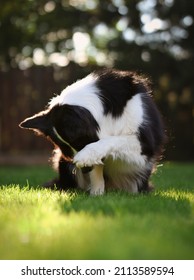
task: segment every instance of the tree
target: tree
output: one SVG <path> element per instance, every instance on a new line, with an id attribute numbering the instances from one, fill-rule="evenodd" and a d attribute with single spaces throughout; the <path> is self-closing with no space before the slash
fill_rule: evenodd
<path id="1" fill-rule="evenodd" d="M 180 60 L 185 60 L 193 58 L 194 36 L 194 27 L 192 14 L 194 13 L 194 3 L 190 1 L 179 0 L 175 1 L 171 0 L 124 0 L 90 0 L 86 1 L 82 0 L 40 0 L 29 0 L 24 2 L 20 0 L 13 1 L 9 0 L 4 0 L 1 5 L 0 16 L 1 20 L 0 33 L 1 45 L 0 49 L 1 59 L 1 64 L 6 63 L 13 67 L 19 66 L 25 68 L 25 63 L 19 63 L 27 58 L 33 57 L 31 63 L 48 64 L 53 61 L 57 56 L 48 59 L 51 54 L 56 53 L 64 54 L 66 57 L 64 64 L 72 60 L 79 64 L 84 64 L 93 63 L 99 65 L 107 65 L 120 64 L 126 68 L 129 63 L 136 68 L 138 64 L 142 67 L 151 68 L 155 67 L 160 59 L 160 55 L 169 59 L 173 67 L 173 61 Z M 26 67 L 31 66 L 30 60 L 26 60 Z M 36 60 L 39 53 L 40 61 Z M 126 57 L 131 58 L 127 62 Z M 163 68 L 166 64 L 162 62 Z"/>

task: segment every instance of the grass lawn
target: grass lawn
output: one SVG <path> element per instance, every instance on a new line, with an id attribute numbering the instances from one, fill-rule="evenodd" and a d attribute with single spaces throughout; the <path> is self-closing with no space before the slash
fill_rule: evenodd
<path id="1" fill-rule="evenodd" d="M 135 195 L 124 193 L 111 192 L 101 197 L 91 197 L 80 192 L 68 193 L 42 189 L 39 185 L 53 177 L 54 173 L 49 167 L 0 167 L 0 259 L 194 259 L 194 164 L 182 164 L 166 163 L 158 169 L 157 173 L 153 175 L 152 180 L 156 187 L 154 192 L 148 195 Z"/>

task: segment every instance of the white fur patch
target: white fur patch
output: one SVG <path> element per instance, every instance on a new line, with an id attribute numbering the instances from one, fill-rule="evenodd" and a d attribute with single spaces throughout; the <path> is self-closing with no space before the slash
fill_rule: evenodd
<path id="1" fill-rule="evenodd" d="M 136 135 L 132 135 L 130 136 L 112 136 L 105 138 L 101 139 L 98 141 L 87 145 L 80 151 L 76 154 L 74 158 L 74 162 L 78 168 L 89 166 L 97 165 L 102 164 L 102 160 L 110 157 L 114 160 L 119 159 L 127 163 L 136 165 L 140 167 L 145 166 L 145 157 L 141 155 L 141 147 Z"/>
<path id="2" fill-rule="evenodd" d="M 96 85 L 96 79 L 93 75 L 88 75 L 88 76 L 74 83 L 63 90 L 60 95 L 57 96 L 52 99 L 49 104 L 51 108 L 58 104 L 60 105 L 64 105 L 64 104 L 81 106 L 85 108 L 90 111 L 94 118 L 98 121 L 100 116 L 102 116 L 103 112 L 103 107 L 100 99 L 98 93 L 99 95 L 99 90 Z"/>
<path id="3" fill-rule="evenodd" d="M 113 118 L 111 114 L 105 115 L 101 115 L 101 117 L 98 122 L 100 127 L 99 133 L 98 135 L 100 139 L 109 136 L 127 135 L 131 135 L 137 133 L 139 127 L 143 121 L 143 112 L 141 96 L 140 94 L 136 94 L 135 96 L 130 99 L 127 103 L 121 116 L 116 118 Z"/>

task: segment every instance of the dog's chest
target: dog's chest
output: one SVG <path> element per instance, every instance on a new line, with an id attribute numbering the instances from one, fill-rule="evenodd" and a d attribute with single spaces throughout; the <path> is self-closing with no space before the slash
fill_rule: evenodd
<path id="1" fill-rule="evenodd" d="M 138 171 L 138 167 L 131 164 L 130 164 L 124 160 L 120 159 L 115 159 L 115 161 L 112 157 L 108 157 L 104 162 L 104 176 L 106 176 L 110 178 L 116 178 L 119 176 L 124 176 L 127 174 L 132 175 Z"/>
<path id="2" fill-rule="evenodd" d="M 125 161 L 120 159 L 116 160 L 114 160 L 111 158 L 107 158 L 107 160 L 105 160 L 104 171 L 104 177 L 107 190 L 108 189 L 115 189 L 119 190 L 120 189 L 136 193 L 138 192 L 137 184 L 133 182 L 136 175 L 137 175 L 139 171 L 138 167 L 128 163 Z"/>

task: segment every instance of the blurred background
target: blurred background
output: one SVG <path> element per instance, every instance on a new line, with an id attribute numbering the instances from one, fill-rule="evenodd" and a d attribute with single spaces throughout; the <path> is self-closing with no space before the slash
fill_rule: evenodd
<path id="1" fill-rule="evenodd" d="M 125 70 L 133 70 L 146 74 L 151 77 L 154 90 L 154 98 L 160 109 L 167 128 L 169 141 L 165 153 L 165 160 L 176 160 L 189 161 L 194 160 L 194 1 L 175 0 L 39 0 L 1 0 L 0 7 L 0 164 L 22 164 L 46 162 L 51 153 L 52 145 L 42 138 L 34 136 L 31 132 L 22 130 L 17 126 L 23 119 L 43 109 L 54 94 L 59 94 L 69 84 L 98 68 L 105 67 L 114 67 Z"/>

